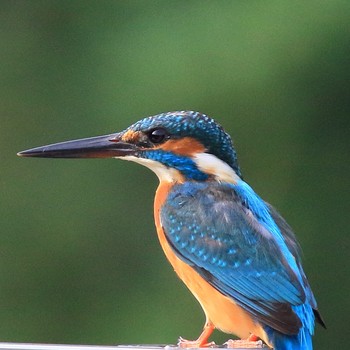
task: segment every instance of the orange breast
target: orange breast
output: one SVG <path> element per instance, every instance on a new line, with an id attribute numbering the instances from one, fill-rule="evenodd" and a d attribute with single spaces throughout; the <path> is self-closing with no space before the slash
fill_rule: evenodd
<path id="1" fill-rule="evenodd" d="M 171 183 L 161 183 L 157 190 L 155 201 L 154 210 L 155 222 L 160 243 L 165 254 L 177 274 L 194 295 L 201 305 L 206 315 L 207 320 L 209 320 L 219 329 L 227 333 L 231 333 L 236 335 L 243 339 L 248 338 L 250 334 L 255 334 L 266 341 L 266 335 L 261 326 L 254 322 L 250 315 L 237 305 L 235 304 L 233 300 L 223 295 L 213 287 L 205 280 L 190 266 L 177 257 L 167 241 L 160 220 L 160 210 L 173 184 Z"/>

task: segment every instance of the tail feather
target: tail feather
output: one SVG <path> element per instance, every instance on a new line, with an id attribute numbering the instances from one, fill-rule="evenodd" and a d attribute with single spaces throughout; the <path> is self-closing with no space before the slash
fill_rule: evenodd
<path id="1" fill-rule="evenodd" d="M 302 326 L 297 334 L 293 335 L 287 335 L 277 331 L 272 328 L 268 326 L 264 326 L 264 329 L 268 337 L 269 341 L 273 346 L 274 350 L 313 350 L 312 342 L 312 338 L 314 330 L 314 315 L 312 307 L 308 304 L 304 304 L 299 306 L 293 306 L 294 311 L 298 316 L 302 322 Z"/>
<path id="2" fill-rule="evenodd" d="M 285 335 L 279 332 L 275 331 L 270 328 L 270 333 L 266 328 L 265 330 L 273 347 L 274 350 L 313 350 L 312 343 L 312 338 L 310 334 L 308 335 L 302 334 L 301 330 L 298 335 L 289 336 L 291 335 Z"/>

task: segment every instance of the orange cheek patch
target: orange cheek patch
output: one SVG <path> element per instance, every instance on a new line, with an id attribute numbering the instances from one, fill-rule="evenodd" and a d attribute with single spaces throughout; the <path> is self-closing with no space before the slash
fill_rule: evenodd
<path id="1" fill-rule="evenodd" d="M 185 138 L 177 140 L 170 140 L 166 142 L 162 145 L 159 148 L 165 151 L 169 151 L 179 155 L 190 156 L 191 156 L 197 153 L 201 153 L 205 152 L 205 147 L 198 141 L 190 137 L 185 137 Z"/>
<path id="2" fill-rule="evenodd" d="M 122 141 L 127 142 L 137 142 L 142 134 L 142 133 L 138 131 L 128 130 L 122 137 Z"/>

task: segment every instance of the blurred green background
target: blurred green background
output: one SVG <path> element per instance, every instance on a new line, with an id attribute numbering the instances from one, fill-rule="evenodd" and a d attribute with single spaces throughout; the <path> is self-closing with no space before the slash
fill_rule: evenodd
<path id="1" fill-rule="evenodd" d="M 140 165 L 112 160 L 64 160 L 22 159 L 15 156 L 18 151 L 54 142 L 103 134 L 121 130 L 142 117 L 166 111 L 186 109 L 199 110 L 217 119 L 234 138 L 244 177 L 264 199 L 276 206 L 296 231 L 304 251 L 304 266 L 329 329 L 316 328 L 315 349 L 339 349 L 346 344 L 349 325 L 349 225 L 350 49 L 350 2 L 344 1 L 84 1 L 1 1 L 0 6 L 0 241 L 0 341 L 109 344 L 122 343 L 175 343 L 178 336 L 196 338 L 205 320 L 199 305 L 173 273 L 158 244 L 153 221 L 153 198 L 157 183 L 156 176 Z M 216 331 L 213 339 L 221 343 L 229 337 Z"/>

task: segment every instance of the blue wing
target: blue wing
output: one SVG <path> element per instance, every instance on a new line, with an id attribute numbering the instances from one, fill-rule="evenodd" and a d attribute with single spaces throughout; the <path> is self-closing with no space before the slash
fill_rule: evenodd
<path id="1" fill-rule="evenodd" d="M 216 183 L 193 183 L 174 186 L 161 210 L 161 222 L 168 241 L 178 256 L 192 267 L 213 286 L 223 294 L 232 298 L 238 304 L 253 315 L 256 320 L 286 334 L 296 334 L 302 325 L 300 319 L 291 307 L 304 304 L 307 299 L 313 299 L 312 293 L 303 282 L 304 275 L 299 260 L 298 246 L 291 231 L 282 241 L 269 228 L 269 224 L 274 223 L 274 218 L 280 218 L 276 212 L 269 214 L 271 208 L 256 196 L 255 203 L 250 203 L 246 200 L 242 200 L 242 196 L 233 185 Z M 268 215 L 270 223 L 263 220 L 263 215 Z M 259 205 L 266 209 L 267 214 L 260 211 Z"/>

